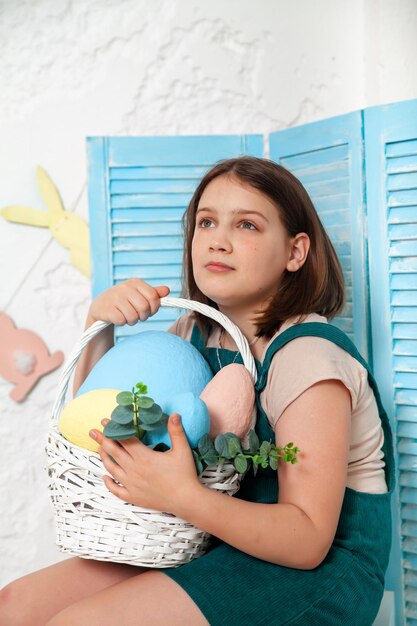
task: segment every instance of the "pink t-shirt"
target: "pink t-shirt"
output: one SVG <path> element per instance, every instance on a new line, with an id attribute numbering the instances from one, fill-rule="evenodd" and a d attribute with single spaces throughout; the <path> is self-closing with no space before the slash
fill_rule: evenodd
<path id="1" fill-rule="evenodd" d="M 352 408 L 351 436 L 348 463 L 347 486 L 355 490 L 370 493 L 383 493 L 387 491 L 382 448 L 384 437 L 382 426 L 373 392 L 368 383 L 366 370 L 360 363 L 344 350 L 332 342 L 318 337 L 300 337 L 291 341 L 275 354 L 270 365 L 266 387 L 260 395 L 260 401 L 273 430 L 281 415 L 292 402 L 312 385 L 324 380 L 340 380 L 350 392 Z M 194 323 L 193 314 L 189 313 L 180 317 L 169 331 L 190 341 Z M 220 328 L 215 328 L 207 340 L 207 347 L 219 347 Z M 265 347 L 262 361 L 268 347 L 276 337 L 294 323 L 288 319 Z M 302 321 L 327 323 L 327 319 L 316 314 L 310 314 Z"/>

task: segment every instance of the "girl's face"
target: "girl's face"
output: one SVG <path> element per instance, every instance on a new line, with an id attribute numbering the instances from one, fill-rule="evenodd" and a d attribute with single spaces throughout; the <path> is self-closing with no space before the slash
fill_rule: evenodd
<path id="1" fill-rule="evenodd" d="M 233 177 L 221 176 L 211 181 L 204 190 L 197 209 L 195 230 L 192 243 L 192 258 L 194 278 L 199 289 L 209 298 L 216 302 L 221 310 L 229 311 L 248 310 L 255 311 L 266 307 L 271 296 L 275 295 L 281 277 L 291 258 L 291 240 L 281 222 L 277 208 L 266 195 Z"/>

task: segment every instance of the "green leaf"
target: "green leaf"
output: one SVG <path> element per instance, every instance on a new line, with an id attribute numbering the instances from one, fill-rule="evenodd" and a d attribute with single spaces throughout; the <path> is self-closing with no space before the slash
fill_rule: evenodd
<path id="1" fill-rule="evenodd" d="M 124 406 L 133 404 L 134 400 L 134 395 L 130 392 L 126 391 L 124 391 L 117 394 L 116 399 L 117 403 L 120 405 Z"/>
<path id="2" fill-rule="evenodd" d="M 218 435 L 217 435 L 214 442 L 215 448 L 219 455 L 226 458 L 229 458 L 228 453 L 228 442 L 226 437 L 222 434 Z"/>
<path id="3" fill-rule="evenodd" d="M 208 433 L 205 433 L 199 440 L 197 446 L 197 448 L 201 456 L 203 456 L 214 448 L 213 442 L 212 441 Z"/>
<path id="4" fill-rule="evenodd" d="M 137 435 L 136 429 L 134 428 L 133 423 L 125 425 L 120 424 L 111 420 L 111 421 L 106 424 L 103 431 L 104 435 L 109 438 L 115 440 L 124 440 L 132 437 Z"/>
<path id="5" fill-rule="evenodd" d="M 197 453 L 193 450 L 192 449 L 195 464 L 198 475 L 200 475 L 203 471 L 203 466 Z"/>
<path id="6" fill-rule="evenodd" d="M 202 457 L 207 466 L 212 467 L 210 466 L 214 466 L 218 464 L 219 460 L 218 456 L 215 450 L 213 451 L 215 452 L 210 452 L 203 456 Z"/>
<path id="7" fill-rule="evenodd" d="M 263 441 L 260 447 L 259 452 L 261 456 L 264 459 L 268 457 L 271 450 L 271 443 L 266 441 Z"/>
<path id="8" fill-rule="evenodd" d="M 133 409 L 133 405 L 119 405 L 111 412 L 111 420 L 118 423 L 118 424 L 125 425 L 133 422 L 134 413 Z"/>
<path id="9" fill-rule="evenodd" d="M 259 439 L 255 431 L 253 429 L 249 431 L 249 451 L 251 455 L 255 454 L 258 450 L 260 444 Z"/>
<path id="10" fill-rule="evenodd" d="M 269 456 L 269 462 L 270 466 L 273 470 L 277 470 L 278 465 L 278 461 L 277 458 Z"/>
<path id="11" fill-rule="evenodd" d="M 160 421 L 163 414 L 161 407 L 157 404 L 153 404 L 150 408 L 142 408 L 139 413 L 139 418 L 141 423 L 149 425 L 150 424 L 154 424 Z"/>
<path id="12" fill-rule="evenodd" d="M 148 391 L 148 387 L 144 384 L 142 382 L 138 382 L 135 386 L 136 387 L 138 391 L 136 393 L 142 394 L 146 394 Z"/>
<path id="13" fill-rule="evenodd" d="M 286 446 L 288 449 L 293 447 L 294 443 L 293 445 L 293 442 L 291 442 L 286 445 Z"/>
<path id="14" fill-rule="evenodd" d="M 234 460 L 234 466 L 237 471 L 242 474 L 246 472 L 248 467 L 248 463 L 247 459 L 243 456 L 237 456 Z"/>
<path id="15" fill-rule="evenodd" d="M 200 454 L 204 461 L 208 466 L 212 466 L 217 464 L 218 460 L 218 456 L 213 442 L 208 433 L 201 437 L 198 443 L 197 448 Z"/>
<path id="16" fill-rule="evenodd" d="M 228 449 L 230 457 L 234 458 L 234 457 L 242 452 L 241 444 L 239 439 L 236 435 L 232 438 L 228 439 Z"/>
<path id="17" fill-rule="evenodd" d="M 157 422 L 153 424 L 146 424 L 142 422 L 140 425 L 141 428 L 145 431 L 154 431 L 162 429 L 164 426 L 165 425 L 164 422 Z"/>
<path id="18" fill-rule="evenodd" d="M 143 397 L 138 397 L 136 400 L 137 405 L 141 408 L 147 409 L 153 406 L 155 401 L 151 398 L 146 396 L 141 396 Z"/>

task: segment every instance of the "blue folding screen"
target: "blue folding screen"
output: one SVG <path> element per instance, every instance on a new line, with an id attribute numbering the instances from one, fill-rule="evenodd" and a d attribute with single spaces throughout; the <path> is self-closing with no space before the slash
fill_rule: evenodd
<path id="1" fill-rule="evenodd" d="M 263 139 L 261 135 L 230 135 L 199 137 L 93 137 L 88 139 L 90 228 L 93 263 L 93 296 L 113 285 L 132 277 L 138 277 L 153 285 L 165 284 L 171 288 L 170 296 L 178 297 L 181 289 L 181 269 L 183 242 L 181 226 L 181 218 L 199 181 L 207 170 L 219 160 L 245 154 L 262 157 Z M 178 316 L 178 312 L 171 308 L 162 309 L 145 323 L 147 330 L 166 330 Z M 124 326 L 117 329 L 117 338 L 138 331 L 136 327 Z"/>
<path id="2" fill-rule="evenodd" d="M 308 190 L 341 261 L 347 286 L 347 303 L 344 312 L 332 322 L 348 333 L 372 367 L 397 439 L 400 502 L 396 493 L 393 500 L 393 547 L 386 588 L 395 592 L 395 626 L 403 624 L 403 606 L 408 624 L 417 624 L 417 341 L 417 100 L 358 112 L 273 133 L 270 137 L 270 158 L 282 164 L 296 175 Z M 90 220 L 93 266 L 93 295 L 129 277 L 138 276 L 153 285 L 168 284 L 174 297 L 180 293 L 182 249 L 181 217 L 201 177 L 218 160 L 242 154 L 263 155 L 263 139 L 261 135 L 181 137 L 101 137 L 88 139 Z M 148 329 L 166 329 L 180 313 L 172 309 L 163 309 L 143 325 Z M 119 338 L 140 329 L 123 327 L 116 332 Z"/>
<path id="3" fill-rule="evenodd" d="M 343 268 L 346 286 L 347 301 L 344 311 L 331 322 L 348 334 L 365 358 L 370 358 L 368 323 L 369 312 L 368 308 L 366 254 L 363 185 L 363 168 L 362 121 L 361 111 L 273 133 L 270 138 L 270 157 L 291 171 L 305 186 L 331 239 Z"/>
<path id="4" fill-rule="evenodd" d="M 398 489 L 393 498 L 393 544 L 385 587 L 395 594 L 395 625 L 403 624 L 403 607 L 407 606 L 408 623 L 417 623 L 417 476 L 417 425 L 417 264 L 417 100 L 357 112 L 273 133 L 270 140 L 270 156 L 295 174 L 307 189 L 337 252 L 343 268 L 347 289 L 347 305 L 344 312 L 332 322 L 348 333 L 371 365 L 380 388 L 382 399 L 390 417 L 394 433 L 398 433 L 397 465 L 400 469 L 401 509 L 400 513 Z M 402 554 L 400 547 L 401 534 L 404 538 Z"/>
<path id="5" fill-rule="evenodd" d="M 399 493 L 398 519 L 394 537 L 401 538 L 401 570 L 396 570 L 396 584 L 403 587 L 404 623 L 397 608 L 397 622 L 417 625 L 417 242 L 417 100 L 365 110 L 365 131 L 366 177 L 369 231 L 369 276 L 371 297 L 372 331 L 375 376 L 380 383 L 383 402 L 391 414 L 395 415 Z"/>

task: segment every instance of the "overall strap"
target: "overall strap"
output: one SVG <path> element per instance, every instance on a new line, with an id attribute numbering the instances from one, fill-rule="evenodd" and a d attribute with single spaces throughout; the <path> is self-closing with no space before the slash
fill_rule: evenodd
<path id="1" fill-rule="evenodd" d="M 307 322 L 295 325 L 282 332 L 272 343 L 268 348 L 263 362 L 258 373 L 258 379 L 256 385 L 256 390 L 258 394 L 265 388 L 269 369 L 272 359 L 276 352 L 292 340 L 299 337 L 310 336 L 320 337 L 328 340 L 334 343 L 346 351 L 362 365 L 367 370 L 368 376 L 368 381 L 374 393 L 384 433 L 384 444 L 382 449 L 386 458 L 387 480 L 388 488 L 391 493 L 395 486 L 395 473 L 394 464 L 393 441 L 392 433 L 388 417 L 383 406 L 378 388 L 372 373 L 366 361 L 360 354 L 356 347 L 345 333 L 336 327 L 330 324 L 315 322 Z"/>
<path id="2" fill-rule="evenodd" d="M 243 364 L 242 356 L 239 352 L 217 347 L 206 347 L 202 333 L 195 322 L 190 340 L 191 344 L 196 348 L 208 363 L 214 375 L 224 366 L 234 363 Z"/>
<path id="3" fill-rule="evenodd" d="M 191 344 L 196 348 L 197 348 L 202 355 L 205 356 L 206 351 L 206 347 L 200 330 L 197 324 L 198 323 L 194 323 L 192 333 L 190 340 Z"/>
<path id="4" fill-rule="evenodd" d="M 266 380 L 271 361 L 276 352 L 292 340 L 299 337 L 308 336 L 314 336 L 324 338 L 329 340 L 348 352 L 364 366 L 370 374 L 369 367 L 355 346 L 346 334 L 336 327 L 329 324 L 317 322 L 307 322 L 292 326 L 278 336 L 268 348 L 262 366 L 262 371 L 257 384 L 258 390 L 263 390 L 266 384 Z"/>

